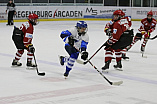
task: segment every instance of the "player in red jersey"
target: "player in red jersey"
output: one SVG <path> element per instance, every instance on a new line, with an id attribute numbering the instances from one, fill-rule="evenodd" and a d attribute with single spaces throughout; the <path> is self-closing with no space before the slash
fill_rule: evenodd
<path id="1" fill-rule="evenodd" d="M 141 25 L 139 29 L 138 29 L 140 33 L 137 33 L 136 36 L 135 36 L 133 41 L 130 46 L 127 47 L 127 50 L 129 50 L 137 41 L 142 39 L 142 36 L 144 36 L 144 39 L 142 44 L 141 45 L 141 52 L 144 52 L 145 48 L 147 42 L 149 37 L 150 37 L 150 33 L 152 33 L 155 29 L 156 25 L 156 21 L 153 17 L 152 19 L 153 13 L 154 12 L 150 11 L 147 13 L 147 18 L 142 19 L 141 21 Z"/>
<path id="2" fill-rule="evenodd" d="M 34 54 L 35 48 L 34 48 L 32 43 L 33 35 L 34 28 L 33 26 L 38 24 L 38 16 L 35 14 L 30 14 L 28 17 L 28 21 L 26 23 L 22 24 L 23 25 L 19 28 L 14 27 L 13 37 L 12 38 L 14 42 L 17 49 L 18 49 L 14 59 L 13 58 L 12 66 L 20 66 L 23 64 L 19 62 L 18 62 L 22 56 L 24 52 L 24 48 L 25 49 L 28 51 L 27 54 L 27 64 L 25 64 L 29 67 L 36 67 L 36 65 L 34 64 L 32 64 L 33 52 Z"/>
<path id="3" fill-rule="evenodd" d="M 122 10 L 118 10 L 121 11 L 121 20 L 125 21 L 126 23 L 124 25 L 126 26 L 127 30 L 131 30 L 130 29 L 132 25 L 131 18 L 127 16 L 125 18 L 125 14 Z M 107 36 L 111 36 L 113 31 L 113 26 L 114 22 L 113 18 L 111 21 L 106 24 L 104 31 L 105 32 Z M 126 48 L 121 51 L 122 53 L 122 58 L 125 59 L 129 59 L 129 57 L 126 57 Z M 127 24 L 126 20 L 127 21 L 129 22 Z M 113 53 L 112 52 L 112 54 L 113 54 Z"/>
<path id="4" fill-rule="evenodd" d="M 125 20 L 122 16 L 124 15 L 122 15 L 122 11 L 120 10 L 116 10 L 113 14 L 114 18 L 113 19 L 114 22 L 112 26 L 113 26 L 112 29 L 113 27 L 112 35 L 110 37 L 104 44 L 106 52 L 105 55 L 106 55 L 105 60 L 105 65 L 106 66 L 102 67 L 102 71 L 103 70 L 109 69 L 109 65 L 110 65 L 112 59 L 112 55 L 115 50 L 115 52 L 117 65 L 114 65 L 114 68 L 120 69 L 122 68 L 121 59 L 121 50 L 123 49 L 130 44 L 132 40 L 131 41 L 131 37 L 132 31 L 128 31 L 128 22 L 126 18 Z"/>

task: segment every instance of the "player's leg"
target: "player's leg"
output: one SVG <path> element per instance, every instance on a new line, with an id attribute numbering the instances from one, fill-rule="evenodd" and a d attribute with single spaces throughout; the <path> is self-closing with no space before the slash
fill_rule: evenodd
<path id="1" fill-rule="evenodd" d="M 14 60 L 13 58 L 12 66 L 21 66 L 23 64 L 19 62 L 18 62 L 21 58 L 24 52 L 24 49 L 18 49 L 16 53 Z"/>
<path id="2" fill-rule="evenodd" d="M 118 50 L 115 50 L 116 59 L 117 65 L 114 65 L 114 69 L 115 68 L 121 69 L 122 67 L 121 60 L 122 56 L 121 49 L 116 49 Z"/>
<path id="3" fill-rule="evenodd" d="M 141 45 L 141 52 L 144 52 L 145 51 L 145 47 L 147 43 L 148 39 L 144 38 L 143 43 Z"/>
<path id="4" fill-rule="evenodd" d="M 142 39 L 142 34 L 141 33 L 137 33 L 133 40 L 131 44 L 125 48 L 127 51 L 134 45 L 137 41 Z"/>
<path id="5" fill-rule="evenodd" d="M 111 49 L 106 49 L 105 52 L 106 50 L 105 55 L 105 64 L 102 68 L 102 72 L 103 71 L 107 69 L 109 69 L 109 66 L 111 62 L 113 55 L 114 52 L 113 49 L 109 48 Z"/>
<path id="6" fill-rule="evenodd" d="M 66 70 L 64 74 L 65 78 L 66 77 L 68 76 L 70 71 L 71 71 L 73 66 L 74 66 L 74 64 L 78 57 L 79 53 L 74 47 L 67 45 L 65 48 L 66 50 L 70 56 L 68 59 L 64 59 L 67 60 Z"/>
<path id="7" fill-rule="evenodd" d="M 33 53 L 28 50 L 27 55 L 27 65 L 26 63 L 27 67 L 36 67 L 36 65 L 32 63 L 33 55 Z"/>

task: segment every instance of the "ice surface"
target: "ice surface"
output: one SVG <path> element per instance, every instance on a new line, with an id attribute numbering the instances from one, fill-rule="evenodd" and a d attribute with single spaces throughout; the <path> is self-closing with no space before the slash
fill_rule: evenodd
<path id="1" fill-rule="evenodd" d="M 51 21 L 47 22 L 40 22 L 35 28 L 33 43 L 36 49 L 35 53 L 38 65 L 39 72 L 44 72 L 47 74 L 44 76 L 39 76 L 36 74 L 36 70 L 26 70 L 26 50 L 20 62 L 22 62 L 23 66 L 19 68 L 12 68 L 11 64 L 16 52 L 16 49 L 11 39 L 12 35 L 13 26 L 6 26 L 5 23 L 0 23 L 0 75 L 0 104 L 157 104 L 157 63 L 157 39 L 148 41 L 146 48 L 145 54 L 147 58 L 141 58 L 140 47 L 142 41 L 138 41 L 130 50 L 126 55 L 130 57 L 130 61 L 122 61 L 124 71 L 120 71 L 114 70 L 113 66 L 115 63 L 114 61 L 111 63 L 109 73 L 103 73 L 109 80 L 114 82 L 122 80 L 124 83 L 119 86 L 115 86 L 111 85 L 89 64 L 83 65 L 76 63 L 75 64 L 72 71 L 70 73 L 68 79 L 64 80 L 63 74 L 65 70 L 65 66 L 61 66 L 59 63 L 58 55 L 68 55 L 64 48 L 64 44 L 60 36 L 61 31 L 75 26 L 76 21 Z M 105 24 L 108 22 L 106 21 L 87 21 L 88 27 L 88 33 L 90 39 L 88 47 L 89 57 L 106 41 L 108 37 L 103 32 Z M 104 58 L 105 54 L 103 48 L 92 58 L 91 62 L 101 71 L 101 68 L 104 64 Z M 135 34 L 140 25 L 140 22 L 132 22 Z M 19 27 L 23 23 L 18 22 L 14 24 Z M 157 34 L 156 30 L 152 34 L 153 37 Z"/>

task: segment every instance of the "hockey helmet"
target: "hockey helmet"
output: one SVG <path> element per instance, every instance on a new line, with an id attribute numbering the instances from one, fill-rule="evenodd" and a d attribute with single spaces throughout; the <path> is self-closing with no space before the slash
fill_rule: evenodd
<path id="1" fill-rule="evenodd" d="M 124 12 L 122 14 L 122 10 L 117 10 L 113 12 L 113 15 L 118 15 L 122 16 Z"/>
<path id="2" fill-rule="evenodd" d="M 79 28 L 87 28 L 87 23 L 84 21 L 79 21 L 78 23 L 77 21 L 76 27 Z"/>
<path id="3" fill-rule="evenodd" d="M 122 10 L 122 16 L 125 16 L 125 14 Z"/>
<path id="4" fill-rule="evenodd" d="M 87 31 L 87 23 L 84 21 L 78 21 L 76 25 L 76 27 L 78 31 L 78 33 L 83 34 L 85 34 Z"/>
<path id="5" fill-rule="evenodd" d="M 38 15 L 37 15 L 33 13 L 28 16 L 28 20 L 33 24 L 31 25 L 37 25 L 38 23 Z"/>
<path id="6" fill-rule="evenodd" d="M 113 12 L 113 20 L 115 21 L 120 20 L 122 16 L 124 16 L 122 12 L 122 10 L 117 10 Z"/>
<path id="7" fill-rule="evenodd" d="M 148 12 L 147 15 L 148 16 L 149 15 L 153 16 L 153 14 L 152 10 Z"/>

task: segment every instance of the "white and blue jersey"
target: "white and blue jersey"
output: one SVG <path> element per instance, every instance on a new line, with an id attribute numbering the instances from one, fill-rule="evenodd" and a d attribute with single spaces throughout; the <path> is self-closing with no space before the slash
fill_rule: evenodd
<path id="1" fill-rule="evenodd" d="M 61 33 L 61 37 L 65 43 L 65 45 L 69 45 L 68 42 L 68 37 L 71 36 L 73 37 L 74 40 L 75 38 L 74 47 L 80 50 L 81 48 L 81 51 L 86 51 L 89 40 L 89 37 L 87 33 L 86 33 L 83 35 L 79 35 L 76 27 L 72 28 L 71 28 L 65 31 L 62 31 Z"/>

